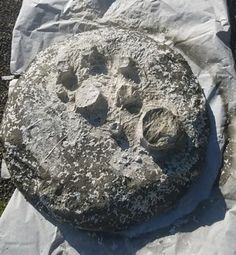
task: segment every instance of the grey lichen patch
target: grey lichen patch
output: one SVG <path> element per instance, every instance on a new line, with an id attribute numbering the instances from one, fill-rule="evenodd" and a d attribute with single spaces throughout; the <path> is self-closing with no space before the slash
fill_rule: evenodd
<path id="1" fill-rule="evenodd" d="M 38 208 L 60 221 L 67 222 L 79 228 L 108 231 L 116 231 L 146 220 L 153 216 L 171 209 L 188 188 L 201 171 L 201 165 L 205 155 L 209 132 L 208 118 L 205 98 L 199 85 L 183 57 L 164 44 L 160 44 L 137 32 L 109 28 L 82 33 L 47 49 L 39 54 L 27 71 L 20 79 L 8 100 L 1 131 L 5 148 L 5 158 L 17 186 L 29 201 Z"/>

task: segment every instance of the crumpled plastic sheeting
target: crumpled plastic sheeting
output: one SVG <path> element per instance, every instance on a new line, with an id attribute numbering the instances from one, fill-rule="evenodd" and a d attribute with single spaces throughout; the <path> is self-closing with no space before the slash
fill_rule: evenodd
<path id="1" fill-rule="evenodd" d="M 133 255 L 182 254 L 186 255 L 193 254 L 220 254 L 227 254 L 228 255 L 235 254 L 235 238 L 236 208 L 233 208 L 226 213 L 224 220 L 219 221 L 210 226 L 204 225 L 204 222 L 199 222 L 199 218 L 204 219 L 206 224 L 215 212 L 221 211 L 222 216 L 224 216 L 224 211 L 222 211 L 222 198 L 218 191 L 212 192 L 210 204 L 196 213 L 190 222 L 179 228 L 178 224 L 183 225 L 184 221 L 178 223 L 169 230 L 169 235 L 167 236 L 161 231 L 143 235 L 138 238 L 129 238 L 124 236 L 120 236 L 105 235 L 97 233 L 92 233 L 84 231 L 76 231 L 65 225 L 61 225 L 57 227 L 53 223 L 48 221 L 23 198 L 19 191 L 16 191 L 13 196 L 2 217 L 0 224 L 1 228 L 0 233 L 0 248 L 1 254 L 8 255 L 33 255 L 57 255 L 61 254 L 76 255 Z"/>
<path id="2" fill-rule="evenodd" d="M 112 24 L 119 24 L 126 27 L 131 27 L 136 29 L 143 30 L 155 37 L 155 34 L 164 33 L 166 38 L 170 39 L 176 47 L 182 51 L 189 61 L 191 66 L 191 62 L 197 65 L 197 70 L 193 70 L 198 77 L 200 72 L 204 71 L 208 72 L 213 79 L 214 84 L 219 83 L 223 86 L 234 88 L 235 81 L 231 82 L 235 77 L 235 72 L 230 48 L 226 47 L 230 45 L 230 37 L 226 3 L 222 0 L 218 1 L 197 1 L 191 2 L 184 0 L 175 1 L 169 0 L 155 0 L 151 1 L 135 0 L 128 1 L 124 0 L 119 0 L 114 3 L 104 15 L 103 20 Z M 232 95 L 231 90 L 228 94 Z"/>
<path id="3" fill-rule="evenodd" d="M 25 0 L 14 30 L 13 36 L 11 70 L 15 73 L 20 73 L 25 70 L 30 61 L 38 52 L 54 42 L 60 41 L 69 35 L 105 25 L 112 25 L 140 30 L 156 40 L 168 39 L 169 43 L 178 48 L 188 61 L 203 88 L 211 107 L 212 135 L 208 149 L 208 158 L 202 175 L 198 183 L 193 186 L 189 194 L 181 200 L 176 210 L 166 215 L 135 227 L 119 236 L 74 230 L 66 225 L 58 225 L 51 220 L 47 220 L 28 203 L 17 190 L 14 194 L 0 220 L 0 254 L 83 254 L 87 255 L 112 254 L 116 255 L 123 254 L 151 254 L 232 254 L 236 254 L 235 231 L 236 190 L 234 183 L 235 174 L 234 170 L 222 188 L 214 187 L 209 195 L 213 183 L 216 177 L 218 169 L 221 163 L 221 150 L 224 144 L 223 126 L 225 118 L 223 106 L 228 103 L 230 108 L 234 106 L 235 71 L 231 51 L 228 47 L 230 38 L 226 4 L 224 0 L 212 1 L 201 0 L 191 3 L 187 0 L 129 0 L 109 0 L 68 0 Z M 204 202 L 190 215 L 180 218 L 190 212 L 198 203 L 198 201 L 209 198 Z"/>

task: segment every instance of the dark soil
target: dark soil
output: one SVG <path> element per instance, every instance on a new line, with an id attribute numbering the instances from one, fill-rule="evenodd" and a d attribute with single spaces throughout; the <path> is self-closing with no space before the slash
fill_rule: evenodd
<path id="1" fill-rule="evenodd" d="M 10 73 L 10 55 L 11 47 L 12 31 L 17 17 L 21 6 L 22 0 L 1 0 L 0 3 L 0 62 L 0 76 L 9 75 Z M 9 199 L 14 191 L 14 186 L 10 180 L 4 180 L 0 178 L 0 215 Z M 2 116 L 4 109 L 5 104 L 7 100 L 8 86 L 8 82 L 0 80 L 0 121 L 1 123 Z M 3 149 L 0 143 L 0 164 L 1 162 Z"/>

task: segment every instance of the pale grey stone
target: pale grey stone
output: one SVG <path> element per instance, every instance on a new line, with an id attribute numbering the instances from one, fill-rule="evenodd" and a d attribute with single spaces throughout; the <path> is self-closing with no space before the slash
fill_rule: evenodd
<path id="1" fill-rule="evenodd" d="M 201 167 L 204 161 L 209 132 L 208 116 L 206 108 L 206 101 L 199 85 L 188 65 L 181 55 L 166 45 L 158 43 L 141 33 L 113 28 L 106 28 L 80 34 L 47 49 L 39 54 L 31 64 L 27 71 L 19 80 L 9 98 L 3 121 L 1 132 L 5 148 L 5 159 L 14 181 L 19 189 L 34 206 L 61 221 L 68 222 L 79 228 L 108 231 L 116 231 L 146 220 L 153 216 L 173 208 L 180 197 L 184 194 L 201 171 Z"/>

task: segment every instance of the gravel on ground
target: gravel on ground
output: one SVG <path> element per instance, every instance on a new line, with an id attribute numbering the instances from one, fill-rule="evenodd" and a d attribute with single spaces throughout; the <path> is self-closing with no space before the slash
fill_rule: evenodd
<path id="1" fill-rule="evenodd" d="M 0 25 L 0 76 L 9 75 L 10 73 L 10 55 L 11 47 L 12 31 L 17 17 L 21 6 L 22 0 L 0 0 L 0 18 L 1 16 Z M 15 188 L 11 181 L 12 180 L 4 180 L 0 178 L 0 216 L 3 211 Z M 8 82 L 0 80 L 0 123 L 2 118 L 2 117 L 6 101 L 7 101 L 8 86 Z M 0 141 L 0 165 L 2 158 L 3 148 Z"/>

